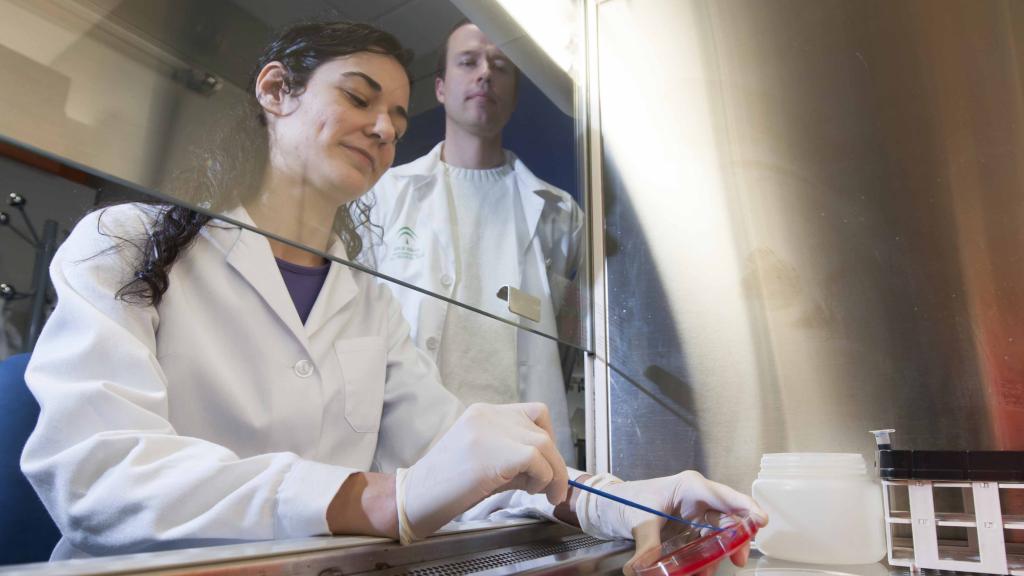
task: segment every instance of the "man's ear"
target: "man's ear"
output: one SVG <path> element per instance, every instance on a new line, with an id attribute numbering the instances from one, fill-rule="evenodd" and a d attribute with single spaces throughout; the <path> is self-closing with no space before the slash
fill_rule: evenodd
<path id="1" fill-rule="evenodd" d="M 257 77 L 255 84 L 255 97 L 266 114 L 274 116 L 285 116 L 294 111 L 298 103 L 287 83 L 287 70 L 281 62 L 273 61 L 264 66 Z"/>
<path id="2" fill-rule="evenodd" d="M 441 105 L 445 104 L 445 86 L 443 78 L 437 77 L 435 79 L 435 96 L 437 100 Z"/>

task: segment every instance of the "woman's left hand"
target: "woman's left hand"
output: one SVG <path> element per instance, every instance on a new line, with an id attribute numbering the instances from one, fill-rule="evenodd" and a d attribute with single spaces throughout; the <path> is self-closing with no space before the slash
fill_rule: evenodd
<path id="1" fill-rule="evenodd" d="M 707 518 L 709 512 L 717 512 L 723 515 L 748 515 L 760 528 L 768 523 L 768 516 L 753 499 L 727 486 L 707 479 L 697 471 L 685 471 L 677 475 L 638 481 L 623 482 L 609 475 L 599 475 L 587 480 L 586 484 L 617 496 L 678 517 L 700 523 L 717 522 Z M 623 569 L 628 576 L 634 575 L 633 566 L 639 556 L 651 549 L 660 546 L 665 519 L 593 494 L 582 492 L 576 506 L 576 512 L 582 529 L 589 534 L 608 539 L 635 539 L 637 551 Z M 732 561 L 739 566 L 745 564 L 749 551 L 749 543 L 732 555 Z M 725 517 L 723 524 L 729 521 Z"/>

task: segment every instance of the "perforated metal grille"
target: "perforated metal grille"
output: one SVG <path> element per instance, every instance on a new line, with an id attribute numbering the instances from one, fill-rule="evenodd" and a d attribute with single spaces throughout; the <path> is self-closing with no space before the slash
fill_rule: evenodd
<path id="1" fill-rule="evenodd" d="M 568 537 L 560 543 L 554 544 L 529 546 L 518 550 L 488 555 L 449 563 L 411 568 L 403 573 L 410 576 L 452 576 L 472 573 L 510 565 L 551 555 L 569 552 L 600 544 L 604 541 L 585 535 Z"/>

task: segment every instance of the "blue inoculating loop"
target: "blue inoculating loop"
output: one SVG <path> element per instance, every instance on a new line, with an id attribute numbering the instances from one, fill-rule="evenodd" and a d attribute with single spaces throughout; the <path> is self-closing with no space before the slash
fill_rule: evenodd
<path id="1" fill-rule="evenodd" d="M 614 495 L 572 480 L 568 480 L 569 485 L 602 497 L 612 500 L 621 504 L 635 508 L 663 518 L 694 527 L 709 529 L 718 532 L 728 530 L 728 528 L 717 527 L 709 524 L 700 523 L 691 521 L 653 509 L 643 505 Z"/>

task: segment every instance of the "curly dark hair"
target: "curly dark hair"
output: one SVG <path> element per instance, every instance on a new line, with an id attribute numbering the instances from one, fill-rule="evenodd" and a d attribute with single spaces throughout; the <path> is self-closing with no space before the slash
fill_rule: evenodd
<path id="1" fill-rule="evenodd" d="M 269 153 L 266 117 L 255 97 L 255 84 L 259 73 L 269 62 L 280 62 L 286 70 L 285 89 L 294 94 L 301 94 L 318 67 L 336 58 L 362 52 L 370 52 L 393 57 L 401 64 L 408 78 L 412 54 L 393 35 L 367 24 L 343 21 L 298 24 L 285 29 L 264 51 L 250 74 L 246 104 L 223 128 L 208 135 L 206 145 L 192 151 L 190 161 L 185 169 L 176 173 L 166 191 L 185 205 L 168 205 L 159 210 L 147 237 L 138 245 L 140 260 L 133 271 L 130 281 L 118 291 L 117 296 L 122 301 L 157 306 L 168 287 L 168 276 L 173 263 L 194 242 L 200 231 L 214 217 L 210 215 L 240 205 L 259 189 Z M 334 229 L 344 244 L 350 258 L 355 259 L 364 245 L 357 229 L 370 225 L 369 216 L 371 205 L 361 198 L 348 205 L 342 205 L 335 214 Z M 195 210 L 189 206 L 200 207 L 204 212 Z"/>

